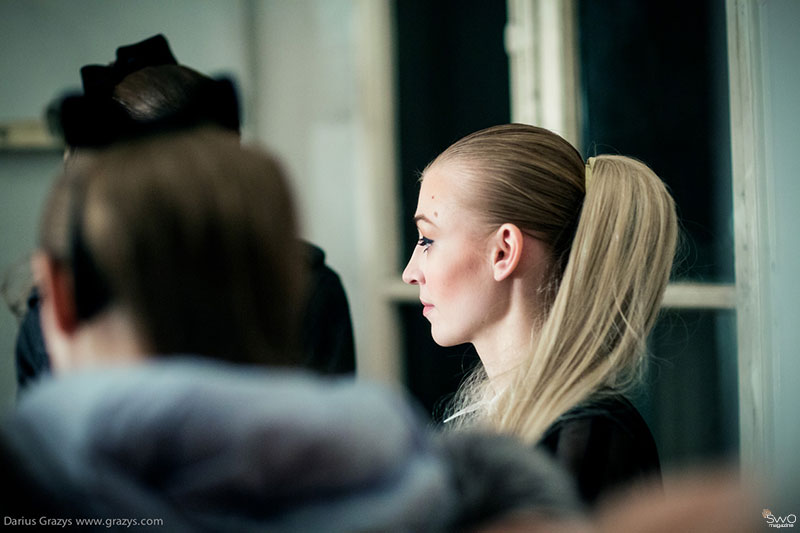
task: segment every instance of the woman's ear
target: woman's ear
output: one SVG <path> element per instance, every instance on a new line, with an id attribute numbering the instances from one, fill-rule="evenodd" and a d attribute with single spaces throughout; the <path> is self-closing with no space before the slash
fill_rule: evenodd
<path id="1" fill-rule="evenodd" d="M 46 254 L 38 252 L 33 259 L 33 268 L 42 296 L 42 312 L 48 314 L 50 325 L 55 327 L 61 335 L 71 336 L 78 327 L 78 323 L 71 272 L 67 267 Z"/>
<path id="2" fill-rule="evenodd" d="M 492 246 L 492 268 L 495 281 L 501 281 L 509 277 L 517 268 L 520 262 L 522 256 L 524 241 L 524 236 L 520 229 L 515 225 L 510 223 L 505 223 L 499 228 L 491 238 Z"/>

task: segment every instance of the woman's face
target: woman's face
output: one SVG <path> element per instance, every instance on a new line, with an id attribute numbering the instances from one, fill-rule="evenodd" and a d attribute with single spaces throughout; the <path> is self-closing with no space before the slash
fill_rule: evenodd
<path id="1" fill-rule="evenodd" d="M 474 215 L 466 209 L 460 199 L 466 192 L 453 165 L 445 163 L 432 166 L 424 175 L 415 216 L 419 240 L 403 274 L 403 282 L 419 286 L 419 295 L 423 306 L 423 315 L 430 321 L 432 336 L 439 345 L 450 346 L 466 342 L 472 342 L 493 319 L 493 291 L 495 285 L 491 265 L 487 231 L 482 231 Z"/>

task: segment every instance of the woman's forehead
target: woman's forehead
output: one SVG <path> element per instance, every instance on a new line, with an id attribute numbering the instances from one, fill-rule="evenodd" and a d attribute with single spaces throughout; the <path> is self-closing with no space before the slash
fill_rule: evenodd
<path id="1" fill-rule="evenodd" d="M 466 201 L 467 195 L 466 177 L 451 165 L 436 165 L 428 168 L 423 176 L 415 218 L 418 225 L 424 225 L 443 227 L 466 226 L 473 226 L 474 218 Z"/>
<path id="2" fill-rule="evenodd" d="M 455 200 L 453 179 L 449 174 L 438 168 L 432 168 L 425 172 L 422 182 L 418 202 L 416 217 L 419 221 L 423 223 L 427 222 L 436 225 L 441 216 L 445 216 L 458 207 Z"/>
<path id="3" fill-rule="evenodd" d="M 424 203 L 429 204 L 433 203 L 448 204 L 461 204 L 464 198 L 466 186 L 464 173 L 459 171 L 459 169 L 453 165 L 447 164 L 438 164 L 427 169 L 423 176 L 419 199 L 420 205 Z"/>

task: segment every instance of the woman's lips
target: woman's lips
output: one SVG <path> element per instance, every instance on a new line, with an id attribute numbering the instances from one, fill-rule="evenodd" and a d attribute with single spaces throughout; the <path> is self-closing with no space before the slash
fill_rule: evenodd
<path id="1" fill-rule="evenodd" d="M 427 317 L 427 315 L 431 312 L 434 307 L 433 305 L 424 301 L 421 301 L 421 302 L 423 306 L 423 313 L 422 311 L 423 316 Z"/>

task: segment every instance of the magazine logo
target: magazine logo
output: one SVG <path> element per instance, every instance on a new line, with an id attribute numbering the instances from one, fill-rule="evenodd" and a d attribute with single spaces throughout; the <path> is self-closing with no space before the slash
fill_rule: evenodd
<path id="1" fill-rule="evenodd" d="M 790 514 L 786 516 L 774 516 L 770 509 L 763 509 L 762 516 L 765 520 L 768 526 L 768 527 L 779 528 L 793 528 L 797 519 L 796 514 Z"/>

